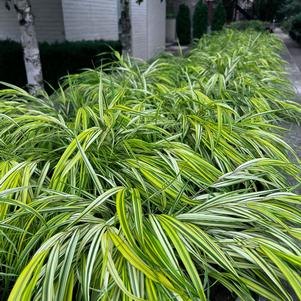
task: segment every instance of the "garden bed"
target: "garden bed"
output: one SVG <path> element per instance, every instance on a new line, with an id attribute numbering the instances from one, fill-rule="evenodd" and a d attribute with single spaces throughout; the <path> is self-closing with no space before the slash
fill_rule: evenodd
<path id="1" fill-rule="evenodd" d="M 0 244 L 3 250 L 0 254 L 0 295 L 11 300 L 201 300 L 215 301 L 222 296 L 226 299 L 256 300 L 261 296 L 273 301 L 291 300 L 284 284 L 286 281 L 301 299 L 300 265 L 301 213 L 299 208 L 301 197 L 294 194 L 287 180 L 287 175 L 300 181 L 300 164 L 293 164 L 288 158 L 292 157 L 300 163 L 293 150 L 281 139 L 282 131 L 277 124 L 281 119 L 300 120 L 301 107 L 290 101 L 295 95 L 283 69 L 284 63 L 278 54 L 283 44 L 271 35 L 252 31 L 242 32 L 228 30 L 223 32 L 202 38 L 188 56 L 175 57 L 167 53 L 149 64 L 116 55 L 119 61 L 104 70 L 98 69 L 68 76 L 61 84 L 61 89 L 49 96 L 33 97 L 20 88 L 9 88 L 0 92 L 1 193 L 0 208 Z"/>

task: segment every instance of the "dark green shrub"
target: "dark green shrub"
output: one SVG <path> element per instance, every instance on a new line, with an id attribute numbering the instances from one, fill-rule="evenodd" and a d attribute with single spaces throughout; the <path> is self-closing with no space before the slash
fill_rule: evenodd
<path id="1" fill-rule="evenodd" d="M 206 4 L 205 4 L 201 1 L 199 1 L 195 9 L 193 17 L 193 37 L 196 38 L 200 38 L 201 36 L 207 32 L 208 20 L 208 9 Z"/>
<path id="2" fill-rule="evenodd" d="M 290 31 L 289 33 L 291 38 L 300 44 L 301 44 L 301 33 Z"/>
<path id="3" fill-rule="evenodd" d="M 284 1 L 282 0 L 255 0 L 253 5 L 253 9 L 257 18 L 260 20 L 265 21 L 273 21 L 273 20 L 277 15 L 277 13 Z"/>
<path id="4" fill-rule="evenodd" d="M 112 48 L 120 52 L 121 52 L 121 46 L 119 42 L 111 41 L 80 41 L 76 42 L 67 42 L 50 44 L 46 43 L 40 43 L 40 49 L 44 80 L 52 86 L 57 88 L 59 78 L 69 73 L 71 74 L 77 72 L 84 68 L 92 68 L 113 59 L 112 52 Z M 0 41 L 0 81 L 8 82 L 21 87 L 26 85 L 26 76 L 22 53 L 22 49 L 20 44 L 16 42 L 8 40 Z"/>
<path id="5" fill-rule="evenodd" d="M 264 22 L 257 20 L 251 20 L 247 21 L 240 21 L 232 22 L 230 26 L 229 24 L 229 28 L 235 29 L 240 31 L 249 30 L 262 31 L 266 31 L 269 27 L 270 23 L 268 22 Z"/>
<path id="6" fill-rule="evenodd" d="M 292 21 L 292 17 L 291 17 L 284 19 L 281 23 L 281 27 L 284 32 L 289 32 L 291 29 Z"/>
<path id="7" fill-rule="evenodd" d="M 21 45 L 19 43 L 9 40 L 0 41 L 0 81 L 11 83 L 20 86 L 24 86 L 26 83 L 26 76 L 24 63 L 23 58 Z"/>
<path id="8" fill-rule="evenodd" d="M 222 30 L 224 25 L 226 22 L 226 13 L 225 8 L 222 2 L 219 2 L 217 6 L 214 11 L 212 22 L 212 31 L 217 31 Z"/>
<path id="9" fill-rule="evenodd" d="M 226 12 L 226 19 L 229 24 L 233 19 L 234 12 L 234 8 L 235 4 L 233 0 L 223 0 L 223 2 Z"/>
<path id="10" fill-rule="evenodd" d="M 292 18 L 291 25 L 291 26 L 290 33 L 289 31 L 291 37 L 299 43 L 301 43 L 301 13 Z"/>
<path id="11" fill-rule="evenodd" d="M 177 36 L 179 40 L 180 44 L 186 45 L 190 43 L 191 41 L 191 25 L 190 14 L 190 10 L 188 6 L 184 4 L 183 4 L 181 5 L 180 5 L 176 20 L 176 28 Z"/>
<path id="12" fill-rule="evenodd" d="M 297 15 L 292 19 L 291 24 L 291 29 L 292 31 L 301 33 L 301 13 Z"/>
<path id="13" fill-rule="evenodd" d="M 281 5 L 279 11 L 278 10 L 278 15 L 288 18 L 292 17 L 301 12 L 301 1 L 299 0 L 286 0 L 284 4 Z"/>

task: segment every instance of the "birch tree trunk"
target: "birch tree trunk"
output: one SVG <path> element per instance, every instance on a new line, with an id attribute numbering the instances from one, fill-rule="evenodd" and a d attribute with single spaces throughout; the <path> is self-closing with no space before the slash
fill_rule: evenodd
<path id="1" fill-rule="evenodd" d="M 122 3 L 121 17 L 119 21 L 120 29 L 120 40 L 122 47 L 124 55 L 125 54 L 131 55 L 132 53 L 132 34 L 131 32 L 132 28 L 131 24 L 130 7 L 130 0 L 123 0 Z"/>
<path id="2" fill-rule="evenodd" d="M 42 69 L 38 44 L 36 34 L 34 23 L 34 18 L 31 7 L 30 0 L 14 0 L 14 6 L 17 13 L 19 25 L 21 33 L 21 43 L 23 50 L 23 54 L 26 72 L 29 92 L 32 94 L 36 94 L 44 88 L 43 84 L 43 80 Z"/>

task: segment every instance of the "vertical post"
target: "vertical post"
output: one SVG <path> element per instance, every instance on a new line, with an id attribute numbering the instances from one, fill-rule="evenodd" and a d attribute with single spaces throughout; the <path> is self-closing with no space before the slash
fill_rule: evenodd
<path id="1" fill-rule="evenodd" d="M 21 44 L 23 49 L 23 53 L 26 72 L 28 89 L 31 94 L 36 94 L 44 88 L 43 81 L 42 69 L 38 44 L 34 23 L 34 18 L 31 7 L 30 0 L 15 0 L 14 5 L 17 14 L 21 36 Z"/>

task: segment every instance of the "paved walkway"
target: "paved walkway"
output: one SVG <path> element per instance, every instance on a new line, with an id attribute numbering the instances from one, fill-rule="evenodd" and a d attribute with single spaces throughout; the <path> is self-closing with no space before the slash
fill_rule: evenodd
<path id="1" fill-rule="evenodd" d="M 276 28 L 275 33 L 284 43 L 286 47 L 285 51 L 281 55 L 288 63 L 286 70 L 291 81 L 295 89 L 297 97 L 293 100 L 301 104 L 301 46 L 291 39 L 288 34 L 284 33 L 280 28 Z M 292 146 L 301 159 L 301 126 L 293 122 L 283 122 L 281 125 L 288 129 L 284 139 L 288 144 Z M 301 187 L 296 191 L 301 194 Z"/>
<path id="2" fill-rule="evenodd" d="M 287 70 L 289 74 L 289 76 L 295 88 L 298 95 L 301 96 L 301 46 L 290 38 L 288 34 L 284 33 L 280 28 L 276 28 L 275 33 L 275 35 L 279 37 L 284 43 L 287 49 L 282 54 L 283 58 L 288 62 Z M 298 102 L 301 103 L 301 99 L 297 99 Z"/>
<path id="3" fill-rule="evenodd" d="M 181 54 L 181 53 L 186 54 L 190 51 L 191 45 L 187 46 L 184 45 L 180 46 L 179 44 L 175 43 L 166 43 L 165 47 L 165 51 L 177 56 Z"/>

